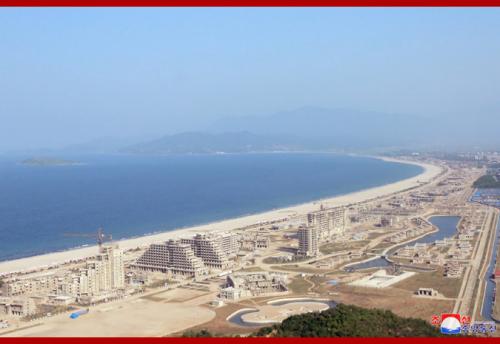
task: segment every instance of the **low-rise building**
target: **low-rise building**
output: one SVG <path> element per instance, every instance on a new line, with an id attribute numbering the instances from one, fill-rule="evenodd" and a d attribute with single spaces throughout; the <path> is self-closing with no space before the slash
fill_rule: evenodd
<path id="1" fill-rule="evenodd" d="M 284 292 L 288 292 L 287 283 L 287 275 L 281 273 L 259 272 L 250 272 L 248 273 L 242 273 L 232 274 L 227 276 L 225 286 L 220 291 L 219 297 L 227 299 L 236 300 L 241 298 L 269 294 Z"/>
<path id="2" fill-rule="evenodd" d="M 249 251 L 254 251 L 260 249 L 265 249 L 269 248 L 270 242 L 270 238 L 267 233 L 263 233 L 256 231 L 248 232 L 241 235 L 240 240 L 240 246 L 242 250 Z"/>
<path id="3" fill-rule="evenodd" d="M 418 288 L 417 292 L 415 293 L 419 296 L 423 296 L 432 297 L 438 296 L 438 291 L 431 288 Z"/>
<path id="4" fill-rule="evenodd" d="M 31 298 L 27 297 L 0 297 L 0 313 L 7 316 L 22 317 L 28 316 L 36 313 L 36 307 L 35 303 Z"/>

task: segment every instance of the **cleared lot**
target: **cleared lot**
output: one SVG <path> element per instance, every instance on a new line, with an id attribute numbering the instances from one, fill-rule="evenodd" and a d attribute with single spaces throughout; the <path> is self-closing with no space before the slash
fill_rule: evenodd
<path id="1" fill-rule="evenodd" d="M 146 336 L 163 336 L 173 332 L 181 331 L 190 327 L 210 321 L 215 315 L 213 311 L 205 307 L 189 305 L 178 303 L 165 303 L 142 299 L 137 299 L 132 301 L 109 304 L 93 308 L 91 312 L 74 320 L 69 318 L 69 314 L 59 315 L 55 317 L 44 319 L 42 324 L 38 326 L 11 332 L 6 336 L 53 336 L 57 337 L 110 336 L 133 336 L 137 337 Z"/>

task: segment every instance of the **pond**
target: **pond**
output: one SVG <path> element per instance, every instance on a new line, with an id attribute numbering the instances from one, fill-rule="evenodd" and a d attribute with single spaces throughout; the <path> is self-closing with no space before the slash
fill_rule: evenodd
<path id="1" fill-rule="evenodd" d="M 251 309 L 245 308 L 235 313 L 230 317 L 226 320 L 239 326 L 250 327 L 258 327 L 267 326 L 260 323 L 254 323 L 243 320 L 242 317 L 243 316 L 250 313 L 258 312 L 258 309 Z M 326 300 L 309 298 L 303 298 L 299 299 L 288 299 L 272 301 L 267 304 L 274 306 L 280 306 L 288 304 L 307 303 L 313 302 L 318 303 L 326 304 L 331 308 L 335 307 L 335 302 Z"/>

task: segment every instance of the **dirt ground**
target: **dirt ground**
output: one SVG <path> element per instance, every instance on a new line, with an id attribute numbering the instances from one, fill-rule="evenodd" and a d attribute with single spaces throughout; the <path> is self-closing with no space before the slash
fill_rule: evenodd
<path id="1" fill-rule="evenodd" d="M 395 288 L 384 288 L 380 289 L 372 288 L 355 287 L 343 285 L 343 286 L 332 287 L 332 291 L 339 293 L 334 296 L 335 301 L 367 308 L 373 308 L 388 309 L 401 316 L 406 317 L 420 318 L 427 321 L 431 320 L 432 315 L 452 312 L 455 301 L 449 300 L 442 300 L 418 298 L 413 296 L 412 292 L 403 289 Z"/>
<path id="2" fill-rule="evenodd" d="M 239 309 L 250 307 L 248 305 L 240 303 L 235 303 L 233 304 L 228 304 L 222 307 L 213 309 L 215 313 L 215 317 L 208 322 L 191 327 L 189 331 L 197 332 L 202 330 L 206 330 L 217 335 L 246 335 L 258 330 L 259 327 L 244 327 L 233 324 L 226 320 L 227 317 Z M 183 335 L 186 330 L 185 330 L 170 334 L 169 337 L 178 337 Z"/>
<path id="3" fill-rule="evenodd" d="M 394 285 L 394 288 L 398 288 L 407 290 L 411 292 L 415 292 L 419 288 L 432 288 L 436 290 L 441 294 L 446 297 L 452 298 L 456 298 L 458 295 L 462 281 L 462 278 L 453 279 L 444 277 L 442 269 L 441 268 L 434 272 L 429 272 L 419 273 Z"/>
<path id="4" fill-rule="evenodd" d="M 158 302 L 145 299 L 137 299 L 132 301 L 106 304 L 101 307 L 95 307 L 87 314 L 83 315 L 76 319 L 70 319 L 68 314 L 63 314 L 50 318 L 44 319 L 41 325 L 8 333 L 7 336 L 49 337 L 95 337 L 132 336 L 136 337 L 147 336 L 161 336 L 166 334 L 183 330 L 193 325 L 207 322 L 214 318 L 215 312 L 205 307 L 189 305 L 181 303 L 170 303 Z"/>

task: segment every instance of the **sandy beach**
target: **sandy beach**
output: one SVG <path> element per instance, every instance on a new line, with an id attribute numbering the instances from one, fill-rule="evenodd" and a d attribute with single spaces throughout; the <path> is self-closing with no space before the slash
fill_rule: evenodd
<path id="1" fill-rule="evenodd" d="M 320 204 L 330 207 L 362 202 L 379 197 L 385 196 L 411 188 L 430 181 L 442 171 L 441 167 L 428 164 L 385 158 L 379 158 L 388 161 L 414 164 L 420 166 L 424 169 L 422 173 L 414 177 L 403 180 L 397 182 L 352 193 L 283 208 L 271 210 L 266 212 L 196 226 L 130 239 L 117 241 L 121 248 L 130 249 L 143 246 L 177 237 L 187 236 L 198 232 L 217 231 L 225 231 L 248 226 L 262 222 L 273 221 L 298 214 L 302 214 L 319 209 Z M 95 255 L 97 251 L 96 245 L 87 247 L 35 256 L 8 261 L 0 262 L 0 275 L 15 272 L 31 270 L 35 268 L 58 264 Z"/>

